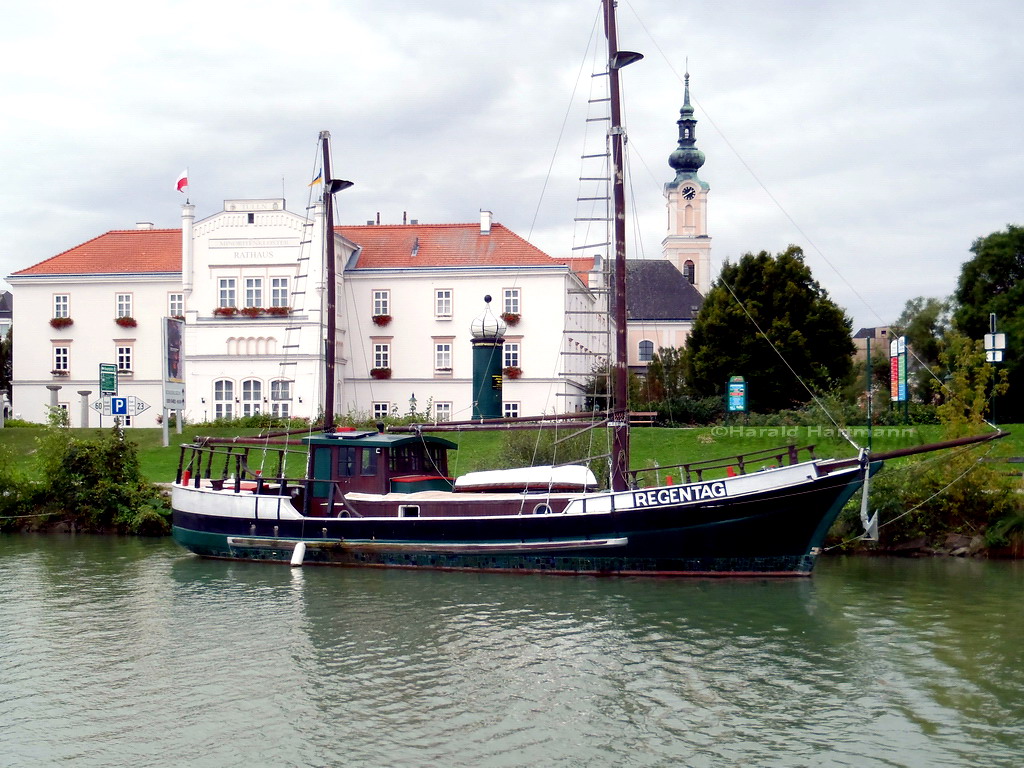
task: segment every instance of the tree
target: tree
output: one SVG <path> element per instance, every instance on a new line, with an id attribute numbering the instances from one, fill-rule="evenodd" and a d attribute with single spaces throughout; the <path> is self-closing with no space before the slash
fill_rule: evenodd
<path id="1" fill-rule="evenodd" d="M 998 231 L 975 241 L 970 249 L 974 257 L 963 265 L 954 297 L 956 306 L 953 316 L 954 328 L 971 338 L 980 341 L 989 330 L 989 313 L 997 314 L 999 332 L 1005 333 L 1007 342 L 1003 366 L 1008 373 L 1010 389 L 1024 384 L 1024 365 L 1021 358 L 1024 353 L 1024 228 L 1008 224 L 1006 231 Z M 1001 398 L 997 415 L 1001 421 L 1021 421 L 1024 417 L 1024 403 L 1018 398 Z"/>
<path id="2" fill-rule="evenodd" d="M 918 400 L 927 402 L 933 390 L 932 382 L 942 379 L 944 372 L 938 361 L 944 348 L 943 338 L 950 327 L 950 306 L 948 301 L 936 298 L 919 296 L 906 302 L 903 311 L 892 327 L 893 337 L 906 336 L 910 352 L 908 366 L 913 376 L 912 390 Z"/>
<path id="3" fill-rule="evenodd" d="M 810 395 L 794 374 L 817 394 L 845 383 L 851 374 L 854 348 L 851 338 L 851 321 L 814 279 L 799 247 L 793 246 L 775 256 L 766 252 L 744 255 L 737 264 L 726 263 L 704 301 L 687 342 L 687 385 L 695 397 L 722 395 L 729 377 L 742 374 L 748 383 L 749 408 L 761 411 L 777 410 L 809 401 Z"/>
<path id="4" fill-rule="evenodd" d="M 647 401 L 658 401 L 676 398 L 684 394 L 685 376 L 685 349 L 674 348 L 660 348 L 648 365 L 643 394 Z"/>
<path id="5" fill-rule="evenodd" d="M 10 328 L 5 336 L 0 336 L 0 392 L 6 392 L 10 397 L 11 393 L 11 386 L 13 375 L 13 328 Z"/>

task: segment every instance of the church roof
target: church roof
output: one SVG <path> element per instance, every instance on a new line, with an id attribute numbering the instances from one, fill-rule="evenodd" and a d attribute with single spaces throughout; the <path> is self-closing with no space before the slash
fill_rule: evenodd
<path id="1" fill-rule="evenodd" d="M 14 272 L 12 276 L 164 273 L 181 272 L 181 229 L 154 229 L 149 230 L 117 230 L 108 232 L 20 271 Z"/>
<path id="2" fill-rule="evenodd" d="M 627 321 L 691 320 L 695 318 L 703 301 L 701 294 L 679 271 L 672 263 L 662 260 L 639 260 L 633 259 L 626 262 L 627 274 L 626 302 L 627 306 Z"/>

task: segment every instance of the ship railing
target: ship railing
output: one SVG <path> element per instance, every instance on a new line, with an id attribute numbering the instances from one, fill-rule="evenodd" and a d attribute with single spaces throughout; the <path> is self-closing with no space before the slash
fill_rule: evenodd
<path id="1" fill-rule="evenodd" d="M 646 480 L 650 473 L 655 473 L 655 484 L 661 484 L 661 475 L 671 476 L 675 472 L 681 475 L 684 483 L 699 482 L 705 480 L 705 473 L 713 473 L 717 477 L 724 471 L 724 475 L 740 475 L 774 466 L 792 465 L 804 461 L 817 459 L 814 453 L 815 444 L 801 446 L 790 445 L 760 450 L 732 456 L 671 465 L 630 470 L 631 484 L 635 487 L 639 486 L 641 474 Z M 806 458 L 801 458 L 802 454 L 806 454 Z"/>
<path id="2" fill-rule="evenodd" d="M 307 481 L 304 477 L 290 477 L 286 475 L 288 454 L 295 452 L 288 450 L 287 446 L 267 445 L 262 442 L 258 445 L 247 445 L 243 443 L 212 444 L 204 443 L 183 444 L 181 448 L 176 476 L 176 483 L 199 488 L 205 486 L 218 490 L 229 489 L 239 494 L 243 491 L 279 495 L 291 495 L 293 490 L 306 487 Z"/>

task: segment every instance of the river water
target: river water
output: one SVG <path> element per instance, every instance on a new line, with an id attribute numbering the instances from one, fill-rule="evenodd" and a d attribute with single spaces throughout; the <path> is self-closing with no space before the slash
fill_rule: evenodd
<path id="1" fill-rule="evenodd" d="M 4 536 L 0 538 L 0 766 L 334 766 L 1019 766 L 1024 764 L 1024 564 L 964 560 L 825 559 L 810 580 L 673 580 L 464 574 L 276 566 L 199 560 L 168 541 L 87 537 Z"/>

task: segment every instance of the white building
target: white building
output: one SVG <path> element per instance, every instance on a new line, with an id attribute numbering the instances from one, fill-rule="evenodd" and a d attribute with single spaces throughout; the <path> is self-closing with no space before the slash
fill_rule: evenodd
<path id="1" fill-rule="evenodd" d="M 130 426 L 156 426 L 162 405 L 161 317 L 185 317 L 184 364 L 187 421 L 202 421 L 264 413 L 316 418 L 323 404 L 324 248 L 321 207 L 309 218 L 286 211 L 283 199 L 225 201 L 224 209 L 196 223 L 193 205 L 183 205 L 181 230 L 158 230 L 142 223 L 136 230 L 112 231 L 8 277 L 16 293 L 14 412 L 29 421 L 45 421 L 51 403 L 67 409 L 73 426 L 98 425 L 99 413 L 81 410 L 82 400 L 97 401 L 99 364 L 115 362 L 119 370 L 119 395 L 133 395 L 152 407 L 128 421 Z M 594 261 L 553 259 L 483 214 L 479 224 L 334 227 L 338 267 L 336 412 L 378 416 L 408 413 L 413 396 L 421 413 L 429 402 L 435 419 L 470 417 L 472 412 L 470 322 L 484 310 L 484 295 L 491 295 L 493 312 L 520 316 L 506 336 L 504 402 L 507 415 L 570 411 L 581 408 L 585 383 L 607 347 L 602 301 L 588 288 Z"/>

